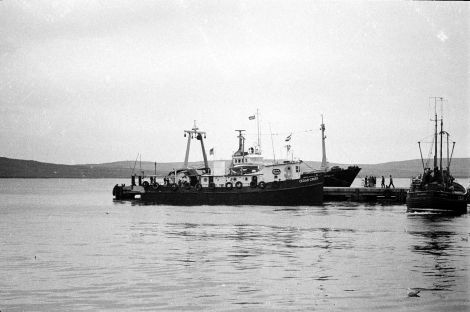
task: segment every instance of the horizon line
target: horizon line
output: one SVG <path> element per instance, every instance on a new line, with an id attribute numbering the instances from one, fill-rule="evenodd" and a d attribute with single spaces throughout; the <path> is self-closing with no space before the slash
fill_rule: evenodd
<path id="1" fill-rule="evenodd" d="M 29 159 L 13 158 L 4 156 L 0 156 L 0 158 L 4 158 L 14 160 L 26 161 L 30 161 L 48 164 L 60 165 L 73 166 L 79 166 L 100 165 L 117 163 L 122 162 L 137 162 L 134 160 L 120 160 L 112 161 L 97 163 L 78 163 L 74 164 L 58 163 Z M 374 165 L 392 163 L 396 162 L 415 161 L 422 161 L 418 158 L 411 158 L 413 159 L 397 160 L 393 160 L 384 162 L 374 163 L 349 163 L 335 162 L 329 161 L 328 163 L 332 164 L 341 165 Z M 181 163 L 184 163 L 184 161 L 166 161 L 162 162 L 156 162 L 158 164 Z M 230 159 L 212 159 L 207 162 L 220 161 L 230 161 Z M 302 160 L 302 162 L 317 162 L 321 163 L 321 160 Z M 154 161 L 144 160 L 138 162 L 151 163 L 156 163 Z M 470 159 L 470 157 L 455 157 L 454 159 Z M 189 161 L 189 163 L 203 162 L 203 160 L 198 160 L 196 161 Z M 264 159 L 267 160 L 275 160 L 273 159 Z"/>

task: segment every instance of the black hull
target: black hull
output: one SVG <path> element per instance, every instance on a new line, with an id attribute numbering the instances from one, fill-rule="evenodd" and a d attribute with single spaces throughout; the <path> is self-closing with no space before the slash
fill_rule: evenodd
<path id="1" fill-rule="evenodd" d="M 324 173 L 324 187 L 350 187 L 354 181 L 359 172 L 360 172 L 361 168 L 355 166 L 351 166 L 346 169 L 336 167 L 329 170 Z M 306 173 L 305 176 L 312 174 L 310 173 Z"/>
<path id="2" fill-rule="evenodd" d="M 413 192 L 409 191 L 406 199 L 407 211 L 410 212 L 434 212 L 456 214 L 463 214 L 467 213 L 467 203 L 464 195 L 441 191 L 415 191 Z"/>
<path id="3" fill-rule="evenodd" d="M 322 205 L 323 201 L 323 180 L 321 176 L 307 178 L 296 180 L 284 181 L 276 183 L 266 183 L 266 187 L 262 189 L 258 187 L 253 188 L 249 187 L 244 187 L 240 189 L 234 188 L 230 189 L 217 187 L 212 189 L 206 188 L 199 190 L 193 188 L 187 189 L 182 188 L 174 189 L 161 187 L 156 190 L 149 190 L 141 194 L 141 201 L 156 204 L 193 206 L 192 205 L 277 205 L 289 206 L 312 205 Z"/>

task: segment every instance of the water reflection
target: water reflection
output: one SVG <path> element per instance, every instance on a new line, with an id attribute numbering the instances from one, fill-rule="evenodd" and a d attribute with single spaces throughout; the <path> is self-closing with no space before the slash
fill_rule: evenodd
<path id="1" fill-rule="evenodd" d="M 408 232 L 413 238 L 413 242 L 410 247 L 412 252 L 422 255 L 426 257 L 419 263 L 414 266 L 426 277 L 432 280 L 432 290 L 452 290 L 457 285 L 456 280 L 460 271 L 457 259 L 465 256 L 463 250 L 457 246 L 460 242 L 461 234 L 454 228 L 455 224 L 454 219 L 460 217 L 446 215 L 424 214 L 417 215 L 411 214 L 407 217 L 409 231 Z"/>

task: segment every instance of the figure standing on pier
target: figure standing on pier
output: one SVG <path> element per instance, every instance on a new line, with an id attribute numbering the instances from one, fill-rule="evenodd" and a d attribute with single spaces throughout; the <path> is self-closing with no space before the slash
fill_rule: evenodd
<path id="1" fill-rule="evenodd" d="M 386 187 L 385 184 L 385 179 L 383 175 L 382 177 L 381 184 L 381 188 L 385 188 Z"/>
<path id="2" fill-rule="evenodd" d="M 388 187 L 390 188 L 392 185 L 394 189 L 395 187 L 393 183 L 393 179 L 391 174 L 390 176 L 390 182 Z"/>

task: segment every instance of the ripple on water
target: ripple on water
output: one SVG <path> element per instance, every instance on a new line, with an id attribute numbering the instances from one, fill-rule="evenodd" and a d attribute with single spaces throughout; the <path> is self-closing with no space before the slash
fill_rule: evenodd
<path id="1" fill-rule="evenodd" d="M 469 244 L 461 238 L 468 237 L 469 220 L 468 216 L 446 217 L 406 214 L 403 206 L 378 206 L 349 203 L 327 203 L 321 207 L 280 207 L 220 206 L 178 207 L 143 205 L 133 202 L 110 202 L 109 187 L 102 186 L 111 181 L 91 180 L 71 191 L 62 186 L 64 198 L 59 193 L 52 204 L 40 194 L 55 186 L 53 181 L 43 181 L 48 186 L 35 191 L 31 196 L 2 197 L 0 204 L 0 241 L 2 248 L 0 255 L 1 295 L 0 310 L 66 311 L 71 310 L 207 311 L 338 310 L 460 311 L 469 309 Z M 408 298 L 406 288 L 420 288 L 420 298 Z M 72 186 L 75 181 L 64 181 Z"/>

